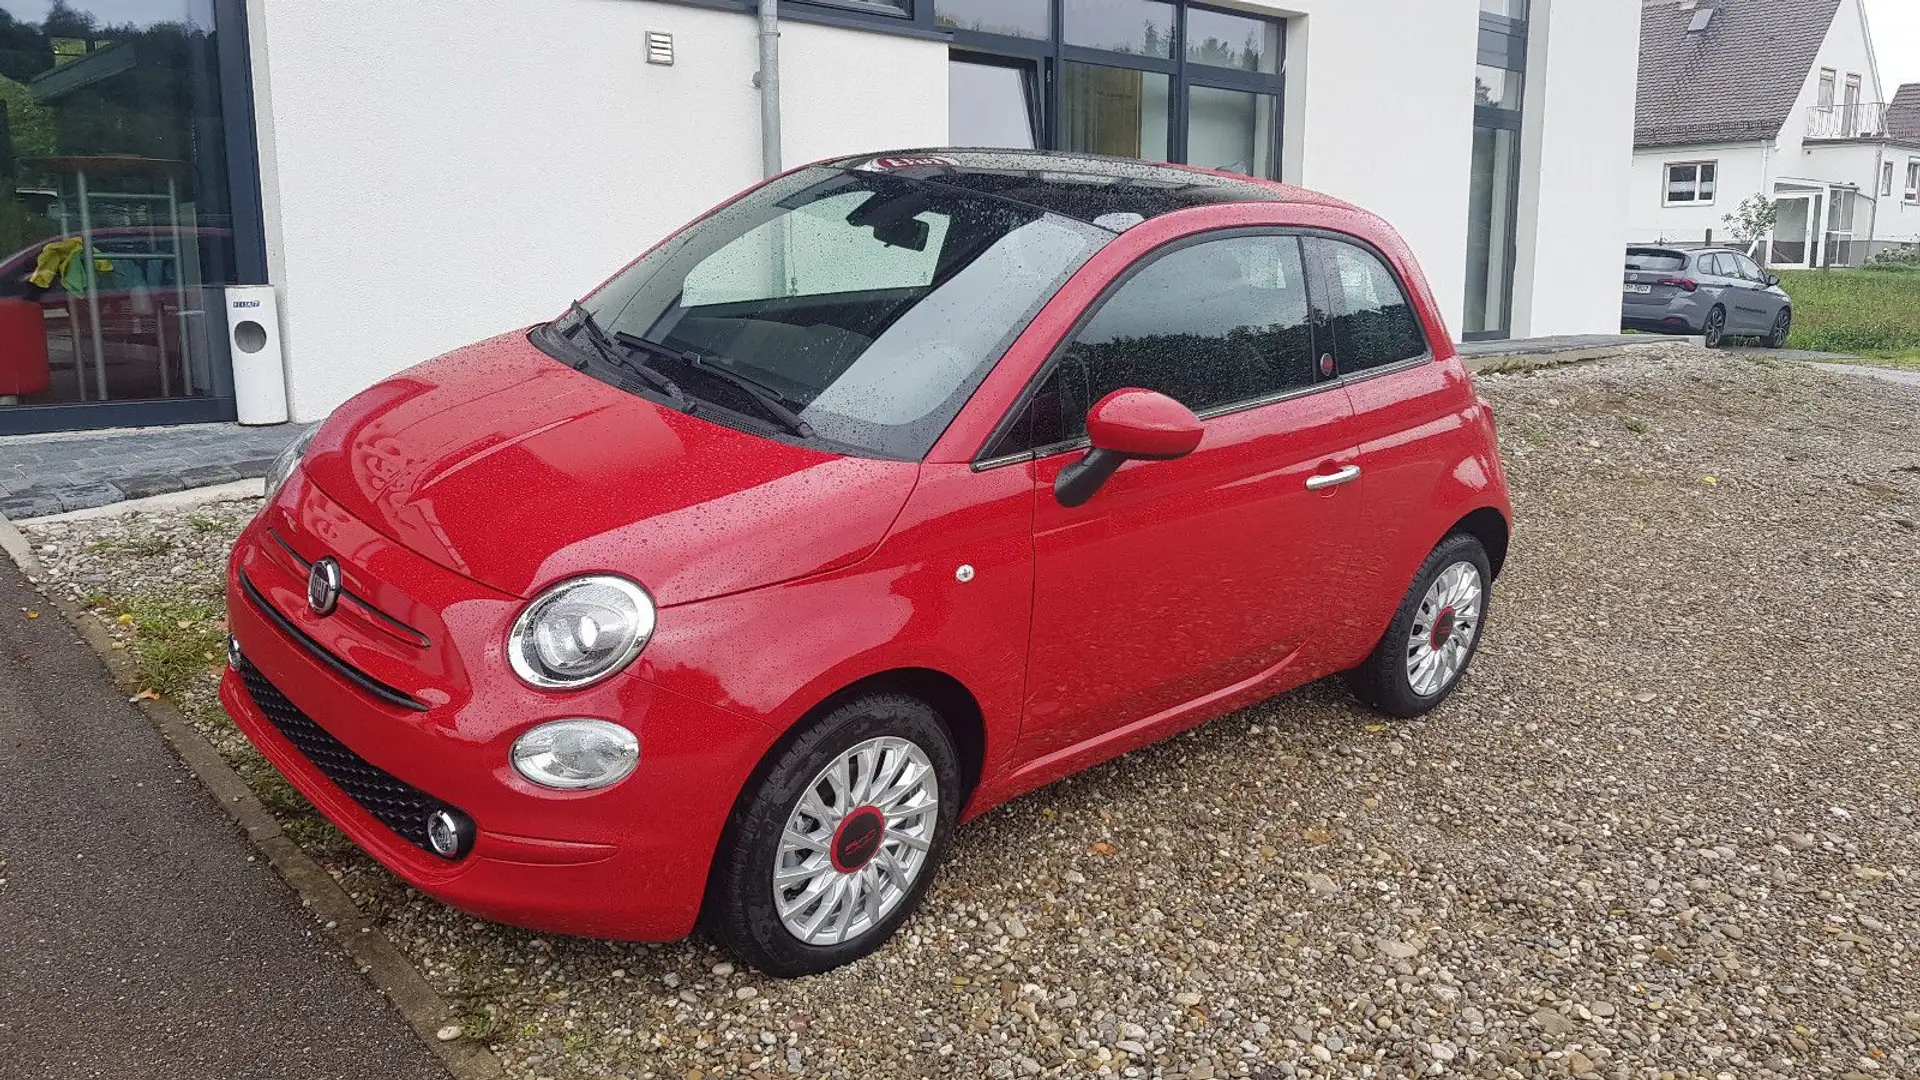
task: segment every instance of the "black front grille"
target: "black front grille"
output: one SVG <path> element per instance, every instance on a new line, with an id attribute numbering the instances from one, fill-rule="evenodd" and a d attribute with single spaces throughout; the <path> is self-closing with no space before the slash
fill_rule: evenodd
<path id="1" fill-rule="evenodd" d="M 438 810 L 449 810 L 457 820 L 466 820 L 460 811 L 367 762 L 301 711 L 250 662 L 242 658 L 238 669 L 250 697 L 277 730 L 308 760 L 361 807 L 400 836 L 424 850 L 434 853 L 428 839 L 428 817 Z"/>

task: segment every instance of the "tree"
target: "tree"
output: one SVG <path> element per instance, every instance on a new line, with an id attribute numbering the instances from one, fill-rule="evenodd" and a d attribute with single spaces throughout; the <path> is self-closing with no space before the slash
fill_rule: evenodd
<path id="1" fill-rule="evenodd" d="M 1770 233 L 1778 219 L 1778 202 L 1757 194 L 1743 199 L 1732 213 L 1724 215 L 1723 219 L 1735 241 L 1751 254 L 1760 242 Z"/>

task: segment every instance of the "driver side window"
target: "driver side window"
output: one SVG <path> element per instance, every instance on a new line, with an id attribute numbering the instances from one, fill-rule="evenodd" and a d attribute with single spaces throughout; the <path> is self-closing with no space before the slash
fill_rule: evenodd
<path id="1" fill-rule="evenodd" d="M 1233 236 L 1179 247 L 1155 259 L 1112 293 L 1072 340 L 1030 406 L 1031 437 L 1021 449 L 1071 441 L 1083 436 L 1090 406 L 1117 389 L 1135 387 L 1164 393 L 1199 413 L 1311 386 L 1316 381 L 1308 297 L 1300 241 L 1292 235 Z"/>

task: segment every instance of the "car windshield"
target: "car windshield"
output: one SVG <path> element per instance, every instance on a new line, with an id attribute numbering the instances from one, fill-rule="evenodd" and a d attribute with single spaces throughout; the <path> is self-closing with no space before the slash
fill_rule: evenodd
<path id="1" fill-rule="evenodd" d="M 1684 269 L 1687 264 L 1687 256 L 1682 253 L 1662 250 L 1640 249 L 1629 249 L 1625 262 L 1625 269 L 1647 271 L 1676 271 Z"/>
<path id="2" fill-rule="evenodd" d="M 770 396 L 806 423 L 779 429 L 779 436 L 817 440 L 863 456 L 916 460 L 923 457 L 1004 351 L 1061 285 L 1115 234 L 1025 204 L 880 172 L 811 167 L 777 179 L 683 230 L 586 299 L 583 305 L 609 339 L 631 349 L 634 362 L 658 368 L 708 417 L 713 403 L 754 431 L 772 433 L 763 399 Z M 602 377 L 635 392 L 647 391 L 611 369 Z"/>

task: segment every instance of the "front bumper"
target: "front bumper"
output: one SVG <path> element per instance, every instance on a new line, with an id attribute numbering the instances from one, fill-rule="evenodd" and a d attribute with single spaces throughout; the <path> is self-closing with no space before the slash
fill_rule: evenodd
<path id="1" fill-rule="evenodd" d="M 319 618 L 293 602 L 288 581 L 276 580 L 269 521 L 295 532 L 299 507 L 270 506 L 243 534 L 228 572 L 229 624 L 248 672 L 229 666 L 219 696 L 241 730 L 294 787 L 366 852 L 420 891 L 478 916 L 542 931 L 634 940 L 670 940 L 687 935 L 697 919 L 715 848 L 734 800 L 775 737 L 771 728 L 623 674 L 585 691 L 559 696 L 527 688 L 511 675 L 497 647 L 461 664 L 439 655 L 420 664 L 423 680 L 407 687 L 427 707 L 407 710 L 377 698 L 338 673 L 339 658 L 370 659 L 377 646 L 334 617 Z M 519 734 L 543 721 L 576 715 L 607 717 L 634 729 L 641 743 L 641 763 L 628 779 L 601 791 L 555 792 L 525 782 L 508 764 L 507 749 Z M 472 848 L 456 860 L 433 855 L 406 825 L 411 815 L 436 807 L 455 807 L 474 822 Z M 401 582 L 421 595 L 469 591 L 468 609 L 489 607 L 482 588 L 439 568 L 406 564 L 404 552 L 382 551 L 377 562 L 388 575 L 401 566 L 435 580 Z M 289 722 L 288 709 L 323 732 L 321 744 Z M 454 609 L 445 607 L 444 637 L 459 639 Z M 282 498 L 289 503 L 325 498 L 308 488 Z M 371 538 L 335 550 L 365 553 Z M 243 573 L 255 587 L 253 596 L 240 584 Z"/>

